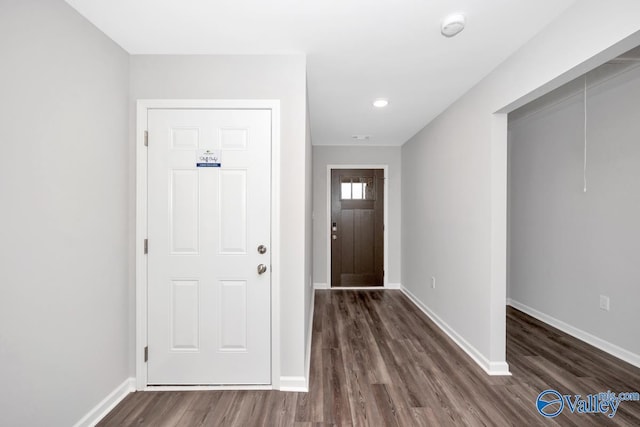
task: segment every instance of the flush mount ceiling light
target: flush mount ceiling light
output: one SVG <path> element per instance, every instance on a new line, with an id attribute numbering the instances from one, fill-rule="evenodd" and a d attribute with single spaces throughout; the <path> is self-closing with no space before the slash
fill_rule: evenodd
<path id="1" fill-rule="evenodd" d="M 370 139 L 370 136 L 368 135 L 352 135 L 352 139 L 356 140 L 357 141 L 366 141 Z"/>
<path id="2" fill-rule="evenodd" d="M 386 107 L 389 103 L 389 102 L 387 99 L 383 98 L 378 98 L 373 101 L 373 106 L 377 108 L 382 108 Z"/>
<path id="3" fill-rule="evenodd" d="M 463 30 L 465 26 L 465 16 L 461 14 L 453 14 L 448 16 L 444 19 L 442 23 L 441 30 L 442 35 L 449 38 L 455 36 Z"/>

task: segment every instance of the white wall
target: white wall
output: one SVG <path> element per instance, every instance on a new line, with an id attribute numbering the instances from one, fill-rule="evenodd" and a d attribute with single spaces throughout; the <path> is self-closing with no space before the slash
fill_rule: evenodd
<path id="1" fill-rule="evenodd" d="M 388 231 L 389 247 L 389 268 L 387 273 L 389 283 L 396 284 L 401 284 L 401 245 L 400 241 L 401 193 L 401 147 L 366 147 L 344 146 L 313 146 L 313 233 L 314 283 L 325 285 L 329 283 L 327 276 L 327 165 L 357 165 L 382 165 L 387 164 L 389 168 L 388 185 L 389 190 L 388 199 L 389 210 L 386 225 Z"/>
<path id="2" fill-rule="evenodd" d="M 583 0 L 576 3 L 403 146 L 402 151 L 402 245 L 403 249 L 402 270 L 403 285 L 422 303 L 444 322 L 463 345 L 486 370 L 496 373 L 505 372 L 506 229 L 507 123 L 506 114 L 493 114 L 499 111 L 508 112 L 565 83 L 586 71 L 640 43 L 640 20 L 640 2 L 632 0 L 601 1 Z M 436 276 L 437 288 L 432 290 L 427 279 Z"/>
<path id="3" fill-rule="evenodd" d="M 510 121 L 511 186 L 509 195 L 511 203 L 510 222 L 510 298 L 518 302 L 640 356 L 640 262 L 640 193 L 637 188 L 640 181 L 640 65 L 633 68 L 621 65 L 606 65 L 588 75 L 587 192 L 583 192 L 584 117 L 583 82 L 582 78 L 546 96 L 531 107 L 524 107 L 512 115 L 520 118 Z M 611 297 L 611 310 L 607 312 L 599 309 L 600 294 Z"/>
<path id="4" fill-rule="evenodd" d="M 261 56 L 206 56 L 136 55 L 131 57 L 130 104 L 131 111 L 130 144 L 130 171 L 135 170 L 135 102 L 139 99 L 281 99 L 281 232 L 280 312 L 281 332 L 281 376 L 304 379 L 305 341 L 305 283 L 310 273 L 304 260 L 310 247 L 305 231 L 307 216 L 305 200 L 307 189 L 306 167 L 308 147 L 305 141 L 306 101 L 306 60 L 303 55 Z M 130 186 L 132 209 L 135 201 L 135 186 L 132 182 Z M 133 228 L 135 213 L 131 209 L 130 220 Z M 130 352 L 132 368 L 134 354 Z M 131 340 L 133 346 L 133 324 Z M 131 302 L 135 300 L 132 291 Z M 130 241 L 131 248 L 136 242 Z"/>
<path id="5" fill-rule="evenodd" d="M 5 0 L 0 3 L 0 172 L 0 361 L 0 426 L 69 426 L 77 422 L 129 376 L 128 353 L 129 314 L 127 236 L 128 55 L 64 2 L 47 0 Z"/>

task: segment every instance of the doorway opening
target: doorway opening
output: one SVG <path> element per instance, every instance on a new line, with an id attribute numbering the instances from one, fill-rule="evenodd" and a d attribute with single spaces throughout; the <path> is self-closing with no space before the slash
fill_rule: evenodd
<path id="1" fill-rule="evenodd" d="M 507 315 L 512 320 L 524 317 L 521 312 L 627 362 L 639 366 L 637 333 L 620 319 L 629 318 L 639 311 L 638 288 L 632 285 L 640 272 L 633 255 L 640 233 L 637 217 L 640 213 L 640 201 L 632 184 L 640 177 L 636 164 L 640 156 L 637 135 L 640 129 L 635 118 L 640 110 L 636 101 L 640 92 L 640 48 L 636 47 L 620 56 L 612 59 L 509 114 L 508 196 Z M 507 344 L 507 360 L 518 352 Z M 507 323 L 507 332 L 518 332 L 516 328 Z M 554 298 L 539 298 L 552 293 Z"/>

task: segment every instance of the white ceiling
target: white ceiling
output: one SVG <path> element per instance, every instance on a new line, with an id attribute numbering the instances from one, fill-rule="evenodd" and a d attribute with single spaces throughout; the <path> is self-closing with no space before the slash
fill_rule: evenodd
<path id="1" fill-rule="evenodd" d="M 66 0 L 69 4 L 131 54 L 257 54 L 306 53 L 308 64 L 308 90 L 313 145 L 401 145 L 572 4 L 576 0 L 108 0 Z M 440 33 L 440 22 L 447 14 L 463 12 L 467 20 L 466 30 L 454 38 L 445 38 Z M 390 104 L 384 109 L 375 109 L 371 103 L 377 97 L 389 98 Z M 357 143 L 350 137 L 356 134 L 371 135 L 370 141 Z"/>

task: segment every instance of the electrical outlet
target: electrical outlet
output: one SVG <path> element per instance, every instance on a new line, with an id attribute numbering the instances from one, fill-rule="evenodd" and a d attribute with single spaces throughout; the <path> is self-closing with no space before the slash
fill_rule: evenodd
<path id="1" fill-rule="evenodd" d="M 436 288 L 436 280 L 434 276 L 432 276 L 431 279 L 431 288 L 434 289 Z"/>
<path id="2" fill-rule="evenodd" d="M 610 309 L 610 301 L 609 297 L 604 295 L 600 295 L 600 300 L 599 305 L 600 309 L 607 311 L 611 310 Z"/>

